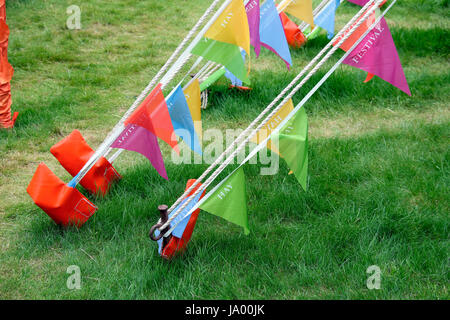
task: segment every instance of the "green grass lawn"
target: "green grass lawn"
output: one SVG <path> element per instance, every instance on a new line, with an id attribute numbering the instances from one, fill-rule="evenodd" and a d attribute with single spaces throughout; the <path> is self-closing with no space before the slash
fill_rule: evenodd
<path id="1" fill-rule="evenodd" d="M 32 201 L 25 190 L 39 162 L 44 161 L 63 181 L 69 181 L 69 176 L 49 152 L 49 148 L 75 129 L 79 129 L 93 148 L 97 146 L 195 23 L 211 0 L 168 0 L 164 1 L 98 0 L 80 1 L 82 30 L 66 29 L 66 8 L 77 2 L 62 0 L 7 0 L 7 20 L 11 30 L 9 59 L 15 70 L 12 86 L 13 110 L 20 112 L 15 130 L 0 132 L 0 299 L 206 299 L 210 298 L 241 299 L 396 299 L 429 298 L 448 299 L 449 267 L 449 201 L 450 45 L 448 1 L 401 0 L 392 8 L 387 17 L 412 93 L 412 98 L 379 79 L 363 84 L 364 72 L 342 65 L 305 106 L 310 120 L 309 189 L 305 194 L 282 160 L 279 174 L 272 176 L 260 176 L 260 165 L 245 166 L 251 235 L 245 236 L 240 228 L 205 212 L 201 213 L 186 254 L 169 263 L 159 257 L 156 244 L 148 239 L 148 230 L 158 219 L 157 204 L 172 204 L 183 191 L 188 178 L 197 178 L 208 165 L 176 165 L 170 162 L 169 148 L 163 147 L 170 182 L 163 180 L 142 156 L 127 151 L 114 165 L 124 177 L 105 199 L 88 196 L 100 209 L 81 229 L 60 229 Z M 253 59 L 251 76 L 253 91 L 249 93 L 230 91 L 226 80 L 222 79 L 210 89 L 208 109 L 202 113 L 204 128 L 244 128 L 328 42 L 323 35 L 292 53 L 294 65 L 290 73 L 276 56 L 264 49 L 260 60 Z M 78 264 L 82 274 L 82 290 L 68 290 L 66 268 Z M 372 264 L 381 268 L 381 290 L 368 290 L 366 270 Z M 342 27 L 359 8 L 346 2 L 338 9 L 337 28 Z M 293 99 L 296 104 L 328 69 L 322 69 Z"/>

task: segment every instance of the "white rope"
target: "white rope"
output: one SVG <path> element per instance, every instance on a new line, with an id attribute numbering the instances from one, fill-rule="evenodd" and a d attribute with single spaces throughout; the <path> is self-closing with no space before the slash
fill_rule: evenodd
<path id="1" fill-rule="evenodd" d="M 266 139 L 258 144 L 258 145 L 246 158 L 228 177 L 231 175 L 260 151 L 274 135 L 278 133 L 286 124 L 304 105 L 311 97 L 334 72 L 368 34 L 381 20 L 396 2 L 398 0 L 393 0 L 393 1 L 366 31 L 339 60 L 308 93 L 294 109 L 271 133 Z M 180 219 L 164 234 L 164 237 L 168 237 L 178 225 L 182 221 L 203 204 L 227 178 L 226 178 L 216 186 L 197 203 Z M 202 192 L 207 188 L 203 185 L 202 185 L 199 192 Z M 196 197 L 192 194 L 192 198 Z M 339 47 L 340 43 L 336 46 Z"/>
<path id="2" fill-rule="evenodd" d="M 211 176 L 203 183 L 202 188 L 197 189 L 191 197 L 177 210 L 159 230 L 166 228 L 176 217 L 202 189 L 206 188 L 213 181 L 235 156 L 246 144 L 269 120 L 315 73 L 329 58 L 352 33 L 363 23 L 376 8 L 375 6 L 365 13 L 363 18 L 358 21 L 356 25 L 352 26 L 354 23 L 375 0 L 370 0 L 347 24 L 295 78 L 259 116 L 242 133 L 216 160 L 201 176 L 172 206 L 169 210 L 169 213 L 184 200 L 187 196 L 222 160 L 225 155 L 228 157 Z M 350 32 L 346 33 L 340 40 L 336 46 L 324 57 L 298 85 L 294 87 L 298 81 L 317 61 L 350 26 Z M 294 88 L 282 101 L 260 124 L 257 128 L 253 130 L 251 134 L 248 134 L 253 128 L 255 124 L 259 122 L 264 115 L 272 109 L 272 107 L 293 87 Z M 239 143 L 241 143 L 238 148 L 229 156 L 229 152 Z M 383 0 L 377 0 L 376 4 L 380 4 Z M 246 138 L 241 144 L 242 137 Z"/>
<path id="3" fill-rule="evenodd" d="M 208 67 L 206 68 L 201 68 L 204 70 L 200 70 L 195 76 L 197 78 L 201 81 L 205 76 L 205 75 L 209 74 L 210 71 L 215 68 L 217 64 L 215 62 L 209 61 L 204 65 Z"/>
<path id="4" fill-rule="evenodd" d="M 206 73 L 201 77 L 199 77 L 199 80 L 202 82 L 206 80 L 213 74 L 218 70 L 225 67 L 221 66 L 223 65 L 217 64 Z"/>
<path id="5" fill-rule="evenodd" d="M 216 6 L 221 0 L 215 0 L 205 12 L 188 34 L 183 40 L 165 64 L 138 97 L 122 118 L 108 135 L 107 137 L 94 154 L 83 167 L 73 181 L 77 184 L 93 166 L 102 155 L 108 152 L 111 145 L 117 138 L 124 129 L 124 122 L 139 105 L 158 82 L 163 74 L 167 71 L 161 80 L 163 87 L 169 83 L 182 66 L 190 57 L 190 50 L 199 42 L 201 38 L 221 13 L 227 7 L 231 0 L 225 0 L 225 1 L 220 8 L 203 28 L 180 57 L 174 62 L 175 59 L 187 43 L 189 41 L 212 12 Z"/>
<path id="6" fill-rule="evenodd" d="M 202 181 L 205 176 L 220 163 L 225 155 L 231 151 L 238 142 L 237 141 L 248 135 L 248 133 L 277 102 L 290 90 L 301 77 L 305 74 L 332 45 L 333 41 L 337 39 L 344 33 L 346 29 L 354 23 L 364 11 L 374 0 L 370 0 L 347 24 L 318 54 L 291 82 L 269 105 L 238 137 L 210 166 L 197 180 L 190 189 L 186 190 L 184 194 L 168 209 L 170 213 L 195 187 L 198 183 Z"/>

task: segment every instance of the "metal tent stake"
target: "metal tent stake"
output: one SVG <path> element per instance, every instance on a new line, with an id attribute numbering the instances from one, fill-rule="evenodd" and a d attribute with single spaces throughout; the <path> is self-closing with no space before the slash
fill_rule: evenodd
<path id="1" fill-rule="evenodd" d="M 162 238 L 164 234 L 170 229 L 170 225 L 168 225 L 165 229 L 161 230 L 159 235 L 155 237 L 154 232 L 168 221 L 168 206 L 166 205 L 160 205 L 159 204 L 158 209 L 160 212 L 160 221 L 150 229 L 149 234 L 150 239 L 154 241 L 157 241 L 163 238 L 163 239 L 162 248 L 164 248 L 170 240 L 171 236 L 167 237 Z"/>

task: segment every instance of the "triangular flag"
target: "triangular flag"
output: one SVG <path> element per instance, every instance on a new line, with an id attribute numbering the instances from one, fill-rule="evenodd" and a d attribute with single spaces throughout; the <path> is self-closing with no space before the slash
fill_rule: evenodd
<path id="1" fill-rule="evenodd" d="M 292 0 L 290 4 L 284 9 L 284 11 L 290 14 L 291 14 L 301 20 L 308 23 L 311 27 L 312 28 L 314 28 L 314 21 L 312 5 L 312 0 Z"/>
<path id="2" fill-rule="evenodd" d="M 245 8 L 242 0 L 232 0 L 230 3 L 204 35 L 207 38 L 218 41 L 238 46 L 245 50 L 250 55 L 250 39 L 249 26 Z"/>
<path id="3" fill-rule="evenodd" d="M 175 137 L 174 131 L 165 99 L 161 90 L 161 84 L 158 85 L 147 97 L 142 103 L 130 116 L 125 122 L 125 126 L 129 124 L 135 124 L 144 128 L 153 133 L 167 143 L 179 154 L 179 151 Z"/>
<path id="4" fill-rule="evenodd" d="M 220 184 L 204 203 L 200 205 L 200 208 L 210 213 L 218 216 L 228 221 L 243 227 L 245 235 L 249 234 L 246 191 L 245 180 L 245 176 L 243 171 L 243 167 L 240 167 Z"/>
<path id="5" fill-rule="evenodd" d="M 254 48 L 257 57 L 259 56 L 261 43 L 260 42 L 260 0 L 250 0 L 245 7 L 247 15 L 250 33 L 250 43 Z"/>
<path id="6" fill-rule="evenodd" d="M 370 0 L 348 0 L 349 2 L 362 6 L 363 6 Z"/>
<path id="7" fill-rule="evenodd" d="M 167 105 L 174 129 L 176 134 L 180 136 L 187 145 L 194 151 L 201 155 L 202 151 L 200 145 L 199 140 L 195 131 L 194 124 L 186 99 L 181 87 L 179 85 L 167 100 Z"/>
<path id="8" fill-rule="evenodd" d="M 405 76 L 401 64 L 391 33 L 385 19 L 383 17 L 379 22 L 350 54 L 342 63 L 361 69 L 377 76 L 390 83 L 411 96 L 411 93 Z"/>
<path id="9" fill-rule="evenodd" d="M 358 28 L 356 28 L 350 36 L 341 44 L 340 48 L 347 52 L 353 45 L 368 29 L 376 20 L 377 11 L 374 11 L 365 21 L 360 24 Z M 332 45 L 337 45 L 349 32 L 365 15 L 366 12 L 370 10 L 374 6 L 372 5 L 351 25 Z"/>
<path id="10" fill-rule="evenodd" d="M 226 70 L 225 77 L 227 77 L 231 82 L 233 86 L 242 86 L 243 84 L 243 82 L 237 77 L 233 74 L 227 69 Z M 245 64 L 245 55 L 246 55 L 245 51 L 242 50 L 241 52 L 242 56 L 242 60 L 244 61 Z"/>
<path id="11" fill-rule="evenodd" d="M 206 38 L 203 38 L 194 48 L 191 52 L 203 57 L 208 60 L 216 62 L 224 66 L 237 77 L 243 81 L 243 82 L 250 83 L 245 65 L 242 59 L 240 48 L 235 45 L 227 43 Z"/>
<path id="12" fill-rule="evenodd" d="M 292 65 L 292 61 L 286 37 L 281 20 L 273 0 L 266 0 L 264 4 L 261 7 L 261 13 L 260 32 L 261 44 L 268 49 L 272 51 L 280 57 L 286 64 L 288 68 Z"/>
<path id="13" fill-rule="evenodd" d="M 288 121 L 282 129 L 272 138 L 278 146 L 281 155 L 289 167 L 294 173 L 297 179 L 305 191 L 307 190 L 308 153 L 308 124 L 307 115 L 305 109 L 301 108 L 296 115 Z"/>
<path id="14" fill-rule="evenodd" d="M 199 192 L 188 204 L 178 216 L 173 220 L 171 224 L 174 225 L 178 224 L 173 231 L 172 234 L 173 235 L 179 238 L 181 238 L 191 215 L 187 215 L 185 218 L 186 213 L 188 213 L 199 201 L 202 196 L 202 192 Z M 177 212 L 181 207 L 187 200 L 188 199 L 184 199 L 173 211 L 173 212 Z M 179 223 L 177 222 L 180 221 Z"/>
<path id="15" fill-rule="evenodd" d="M 167 180 L 168 178 L 165 167 L 160 148 L 159 147 L 157 137 L 151 132 L 146 129 L 135 124 L 129 124 L 111 146 L 114 148 L 119 148 L 140 153 L 146 157 L 161 176 Z"/>
<path id="16" fill-rule="evenodd" d="M 277 128 L 280 123 L 285 119 L 294 108 L 292 100 L 291 99 L 283 105 L 270 119 L 250 140 L 258 144 L 265 140 L 269 136 L 270 136 L 273 130 Z M 278 148 L 269 140 L 266 147 L 279 154 Z"/>
<path id="17" fill-rule="evenodd" d="M 194 127 L 197 133 L 201 144 L 202 134 L 201 109 L 201 96 L 200 85 L 198 79 L 196 79 L 183 89 L 184 94 L 194 123 Z"/>
<path id="18" fill-rule="evenodd" d="M 362 6 L 363 6 L 370 0 L 348 0 L 349 2 Z M 380 7 L 384 5 L 387 0 L 385 0 L 379 5 Z"/>
<path id="19" fill-rule="evenodd" d="M 335 14 L 337 9 L 340 4 L 340 0 L 331 0 L 326 6 L 314 19 L 316 25 L 326 30 L 328 38 L 330 39 L 334 36 L 335 24 Z"/>

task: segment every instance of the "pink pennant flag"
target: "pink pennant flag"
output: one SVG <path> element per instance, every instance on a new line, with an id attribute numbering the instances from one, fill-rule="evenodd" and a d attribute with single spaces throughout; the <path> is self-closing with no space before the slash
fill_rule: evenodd
<path id="1" fill-rule="evenodd" d="M 375 27 L 350 54 L 344 61 L 345 64 L 364 70 L 379 77 L 395 86 L 409 95 L 411 95 L 401 64 L 390 30 L 384 18 L 383 17 Z"/>
<path id="2" fill-rule="evenodd" d="M 260 38 L 260 0 L 250 0 L 245 7 L 250 31 L 250 42 L 254 49 L 257 57 L 259 56 L 260 52 L 261 45 Z"/>
<path id="3" fill-rule="evenodd" d="M 348 0 L 349 2 L 362 6 L 363 6 L 370 0 Z M 385 0 L 380 4 L 380 7 L 387 1 Z"/>
<path id="4" fill-rule="evenodd" d="M 362 6 L 363 6 L 370 0 L 348 0 L 349 2 Z"/>
<path id="5" fill-rule="evenodd" d="M 153 133 L 144 128 L 134 124 L 129 124 L 112 145 L 113 148 L 118 148 L 138 152 L 146 157 L 161 176 L 167 180 L 168 178 L 157 138 Z"/>

